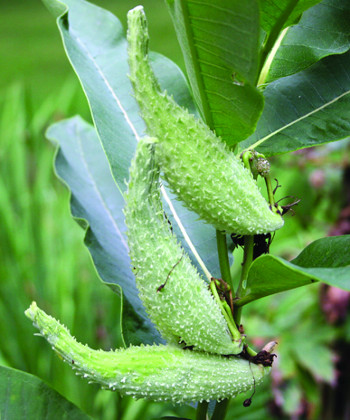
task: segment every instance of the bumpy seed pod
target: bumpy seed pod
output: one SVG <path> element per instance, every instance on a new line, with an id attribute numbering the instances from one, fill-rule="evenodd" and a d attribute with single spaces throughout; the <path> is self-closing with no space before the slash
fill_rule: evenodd
<path id="1" fill-rule="evenodd" d="M 239 332 L 234 325 L 232 338 L 218 303 L 214 299 L 206 284 L 197 271 L 173 234 L 168 221 L 165 216 L 160 197 L 159 174 L 159 168 L 155 161 L 154 150 L 155 146 L 151 139 L 145 138 L 139 142 L 130 170 L 130 177 L 127 193 L 125 197 L 126 205 L 124 210 L 126 224 L 128 228 L 128 240 L 130 255 L 136 278 L 136 283 L 146 310 L 151 319 L 168 343 L 178 344 L 182 342 L 189 346 L 212 353 L 225 354 L 237 354 L 241 352 L 243 343 Z"/>
<path id="2" fill-rule="evenodd" d="M 33 302 L 25 314 L 40 331 L 42 336 L 51 344 L 52 348 L 82 376 L 92 382 L 99 383 L 102 387 L 118 391 L 123 395 L 128 395 L 138 398 L 145 398 L 157 401 L 167 401 L 175 403 L 216 400 L 232 397 L 251 388 L 262 381 L 263 377 L 269 372 L 269 368 L 264 368 L 260 365 L 251 364 L 247 361 L 233 356 L 229 358 L 221 356 L 181 349 L 170 346 L 143 346 L 113 351 L 94 350 L 77 342 L 71 335 L 67 329 L 56 320 L 44 312 Z"/>
<path id="3" fill-rule="evenodd" d="M 220 230 L 243 235 L 261 234 L 276 230 L 284 224 L 281 216 L 271 211 L 266 201 L 261 194 L 250 172 L 243 166 L 241 162 L 207 126 L 178 105 L 172 98 L 161 92 L 148 60 L 148 37 L 147 22 L 142 7 L 139 6 L 128 12 L 128 31 L 130 78 L 134 88 L 135 97 L 141 109 L 142 116 L 147 126 L 149 135 L 156 137 L 159 141 L 156 151 L 165 178 L 174 192 L 190 209 L 195 211 L 199 216 Z"/>

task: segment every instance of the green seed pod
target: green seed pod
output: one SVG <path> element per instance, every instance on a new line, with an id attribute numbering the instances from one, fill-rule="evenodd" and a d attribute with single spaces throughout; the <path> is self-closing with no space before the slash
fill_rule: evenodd
<path id="1" fill-rule="evenodd" d="M 270 369 L 250 363 L 245 360 L 233 356 L 229 358 L 221 356 L 181 349 L 170 346 L 143 346 L 113 351 L 94 350 L 77 342 L 71 335 L 67 329 L 56 320 L 44 312 L 33 302 L 25 314 L 40 331 L 42 336 L 51 344 L 52 348 L 82 376 L 92 382 L 99 383 L 102 387 L 118 391 L 123 395 L 128 395 L 138 398 L 145 398 L 157 401 L 167 401 L 175 403 L 216 400 L 232 397 L 251 388 L 260 382 Z"/>
<path id="2" fill-rule="evenodd" d="M 147 23 L 142 7 L 138 6 L 128 13 L 128 31 L 130 78 L 134 88 L 135 97 L 139 104 L 143 118 L 148 128 L 148 133 L 158 139 L 156 151 L 163 174 L 173 191 L 188 207 L 219 230 L 245 235 L 261 234 L 276 230 L 284 224 L 281 216 L 271 211 L 266 201 L 261 194 L 250 172 L 243 166 L 241 162 L 207 126 L 178 105 L 172 98 L 161 92 L 148 60 L 148 36 Z"/>
<path id="3" fill-rule="evenodd" d="M 206 284 L 197 271 L 171 231 L 171 227 L 165 216 L 160 197 L 159 174 L 159 168 L 155 162 L 154 145 L 151 138 L 140 140 L 130 170 L 130 178 L 126 196 L 125 219 L 128 230 L 128 237 L 129 251 L 135 274 L 137 287 L 147 312 L 151 319 L 168 343 L 178 344 L 182 342 L 189 346 L 212 353 L 225 354 L 237 354 L 241 352 L 243 344 L 240 334 L 235 326 L 231 325 L 232 337 L 218 303 L 214 299 Z"/>

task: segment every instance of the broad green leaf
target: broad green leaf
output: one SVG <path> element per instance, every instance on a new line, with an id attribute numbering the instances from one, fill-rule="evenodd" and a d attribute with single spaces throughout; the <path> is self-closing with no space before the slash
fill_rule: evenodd
<path id="1" fill-rule="evenodd" d="M 136 146 L 137 139 L 145 134 L 145 125 L 140 116 L 128 76 L 127 44 L 121 24 L 115 16 L 107 11 L 83 0 L 63 0 L 68 10 L 58 18 L 58 23 L 67 55 L 82 84 L 84 90 L 89 101 L 95 125 L 110 163 L 113 175 L 122 192 L 126 188 L 124 180 L 128 178 L 128 168 Z M 155 72 L 162 86 L 168 90 L 181 105 L 193 110 L 193 106 L 184 77 L 176 65 L 164 57 L 158 54 L 153 54 L 152 58 Z M 56 4 L 58 0 L 45 0 L 46 5 Z"/>
<path id="2" fill-rule="evenodd" d="M 182 49 L 189 78 L 196 103 L 205 122 L 229 145 L 234 145 L 252 133 L 263 108 L 263 98 L 255 86 L 258 68 L 259 28 L 259 15 L 258 4 L 256 0 L 247 0 L 243 2 L 238 0 L 209 1 L 167 0 L 180 44 Z"/>
<path id="3" fill-rule="evenodd" d="M 350 135 L 350 52 L 344 54 L 330 56 L 320 61 L 304 71 L 275 81 L 268 85 L 264 92 L 265 100 L 265 106 L 263 114 L 259 121 L 256 132 L 241 144 L 242 148 L 255 148 L 266 156 L 275 155 L 339 140 Z"/>
<path id="4" fill-rule="evenodd" d="M 239 305 L 270 295 L 320 281 L 339 288 L 350 291 L 350 235 L 323 238 L 315 241 L 308 246 L 301 252 L 297 258 L 289 262 L 282 258 L 270 255 L 265 255 L 258 258 L 253 262 L 249 270 L 246 288 L 246 295 L 242 299 Z"/>
<path id="5" fill-rule="evenodd" d="M 124 205 L 124 198 L 113 179 L 108 162 L 94 128 L 85 122 L 79 116 L 52 125 L 47 132 L 47 137 L 53 142 L 59 144 L 55 164 L 57 174 L 68 186 L 71 192 L 71 208 L 72 214 L 86 229 L 85 243 L 91 254 L 96 268 L 102 280 L 121 296 L 123 303 L 123 313 L 128 316 L 122 316 L 123 336 L 127 345 L 134 344 L 159 342 L 160 338 L 148 319 L 138 295 L 134 278 L 132 274 L 125 231 L 124 217 L 121 210 Z"/>
<path id="6" fill-rule="evenodd" d="M 350 46 L 350 3 L 343 0 L 325 0 L 304 13 L 299 23 L 288 30 L 281 43 L 275 55 L 268 73 L 267 82 L 296 73 L 308 67 L 326 56 L 334 54 L 341 54 L 349 50 Z"/>
<path id="7" fill-rule="evenodd" d="M 56 1 L 46 0 L 42 0 L 42 1 L 45 5 L 51 14 L 56 18 L 58 18 L 61 14 L 65 12 L 66 8 L 65 4 L 62 2 L 58 0 Z"/>
<path id="8" fill-rule="evenodd" d="M 65 49 L 73 67 L 81 81 L 82 85 L 90 104 L 95 125 L 112 170 L 113 176 L 121 191 L 125 191 L 129 165 L 135 149 L 137 141 L 145 134 L 145 125 L 139 114 L 139 109 L 136 101 L 133 97 L 132 87 L 128 77 L 127 45 L 123 29 L 118 19 L 109 12 L 82 0 L 64 0 L 70 10 L 58 19 L 58 24 L 63 40 Z M 179 104 L 189 109 L 189 111 L 195 113 L 195 108 L 189 92 L 185 78 L 179 69 L 173 62 L 158 54 L 151 55 L 154 70 L 163 89 L 167 90 Z M 173 200 L 173 205 L 187 232 L 195 246 L 201 243 L 201 250 L 204 261 L 211 260 L 216 251 L 211 239 L 215 237 L 215 231 L 212 227 L 197 221 L 196 226 L 192 227 L 192 221 L 198 217 L 184 208 L 179 201 Z M 198 230 L 206 240 L 202 244 L 196 237 Z M 214 266 L 208 268 L 215 271 L 217 267 L 217 261 Z M 46 3 L 55 3 L 57 0 L 45 0 Z M 174 223 L 174 230 L 179 231 Z"/>
<path id="9" fill-rule="evenodd" d="M 321 1 L 322 0 L 260 0 L 261 26 L 268 35 L 276 25 L 282 29 L 291 25 L 296 22 L 303 12 Z"/>
<path id="10" fill-rule="evenodd" d="M 259 84 L 263 83 L 265 80 L 271 58 L 271 53 L 273 54 L 281 39 L 284 33 L 283 30 L 289 26 L 296 23 L 304 11 L 321 0 L 260 0 L 260 13 L 261 25 L 264 33 L 263 35 L 261 44 L 259 76 Z"/>
<path id="11" fill-rule="evenodd" d="M 0 418 L 10 420 L 15 419 L 38 420 L 42 419 L 59 420 L 65 419 L 74 420 L 87 420 L 91 418 L 85 414 L 77 407 L 67 400 L 56 391 L 36 376 L 8 367 L 0 366 Z"/>
<path id="12" fill-rule="evenodd" d="M 199 220 L 199 216 L 195 213 L 186 209 L 171 191 L 166 188 L 167 194 L 170 199 L 171 205 L 175 208 L 175 213 L 170 209 L 167 201 L 163 200 L 163 205 L 168 218 L 178 239 L 182 241 L 182 245 L 189 254 L 193 262 L 197 267 L 200 272 L 206 273 L 203 269 L 202 265 L 195 256 L 192 256 L 192 251 L 190 247 L 187 243 L 183 233 L 179 228 L 179 226 L 174 216 L 174 214 L 180 217 L 181 222 L 185 229 L 185 233 L 189 235 L 192 242 L 200 258 L 203 258 L 204 264 L 207 270 L 211 273 L 210 277 L 221 278 L 216 245 L 216 231 L 214 227 Z M 167 185 L 164 181 L 164 185 L 167 186 Z"/>
<path id="13" fill-rule="evenodd" d="M 138 105 L 134 99 L 131 84 L 128 78 L 127 47 L 124 32 L 118 19 L 110 13 L 100 8 L 82 0 L 65 0 L 69 11 L 58 18 L 58 24 L 67 54 L 81 82 L 90 104 L 95 125 L 111 168 L 112 174 L 120 192 L 125 191 L 129 165 L 137 142 L 145 133 L 145 125 L 139 114 Z M 177 102 L 195 113 L 194 108 L 185 79 L 179 69 L 169 60 L 157 54 L 152 54 L 152 64 L 162 87 L 172 94 Z M 213 275 L 217 274 L 218 262 L 212 258 L 216 255 L 215 242 L 215 231 L 212 227 L 197 221 L 192 228 L 192 221 L 198 217 L 185 209 L 177 200 L 173 205 L 182 224 L 184 229 L 192 240 L 195 246 L 204 237 L 205 239 L 201 245 L 201 254 L 206 263 L 213 261 L 213 266 L 208 269 L 214 271 Z M 103 246 L 99 248 L 99 243 L 91 242 L 90 248 L 97 246 L 95 251 L 101 259 L 106 258 L 105 265 L 110 266 L 111 262 L 108 256 L 103 253 Z M 174 232 L 179 233 L 178 225 L 173 222 Z M 57 0 L 45 0 L 46 3 L 54 4 Z M 122 215 L 121 202 L 117 210 Z M 188 239 L 183 246 L 188 249 Z"/>
<path id="14" fill-rule="evenodd" d="M 300 267 L 309 268 L 318 267 L 322 268 L 337 267 L 345 267 L 350 265 L 350 235 L 340 236 L 326 237 L 315 241 L 308 245 L 292 262 Z M 350 277 L 349 279 L 349 286 L 350 284 Z"/>

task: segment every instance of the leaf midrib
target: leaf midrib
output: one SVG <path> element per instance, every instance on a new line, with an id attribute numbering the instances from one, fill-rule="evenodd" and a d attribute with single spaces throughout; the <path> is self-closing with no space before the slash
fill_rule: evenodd
<path id="1" fill-rule="evenodd" d="M 138 134 L 136 129 L 129 118 L 127 113 L 123 106 L 118 97 L 115 93 L 112 87 L 105 76 L 103 72 L 92 55 L 90 53 L 88 49 L 80 38 L 76 35 L 75 36 L 74 31 L 70 31 L 71 35 L 73 35 L 74 33 L 74 37 L 77 42 L 84 50 L 91 61 L 95 67 L 98 73 L 101 77 L 103 81 L 106 85 L 113 98 L 117 103 L 118 106 L 122 112 L 123 115 L 127 123 L 131 129 L 134 134 L 138 142 L 140 139 L 139 134 Z M 92 114 L 92 118 L 94 119 L 94 117 Z"/>
<path id="2" fill-rule="evenodd" d="M 100 201 L 102 206 L 111 222 L 121 241 L 125 249 L 129 252 L 129 249 L 125 239 L 115 220 L 110 211 L 102 195 L 97 187 L 97 185 L 87 162 L 86 157 L 82 143 L 82 139 L 78 130 L 78 128 L 76 125 L 76 138 L 78 139 L 78 143 L 81 159 L 83 164 L 90 179 L 91 184 L 96 194 Z"/>
<path id="3" fill-rule="evenodd" d="M 97 71 L 106 85 L 108 90 L 111 94 L 113 99 L 116 101 L 117 105 L 121 110 L 124 117 L 128 125 L 134 134 L 137 141 L 140 141 L 140 136 L 137 131 L 135 127 L 129 117 L 121 102 L 108 81 L 100 67 L 93 56 L 85 45 L 81 38 L 74 33 L 74 31 L 70 30 L 71 37 L 76 41 L 79 46 L 83 49 Z M 172 203 L 164 188 L 161 188 L 161 192 L 166 202 L 167 202 L 177 224 L 194 256 L 204 272 L 209 279 L 212 277 L 201 258 L 196 249 L 185 229 Z M 94 121 L 96 128 L 97 126 L 92 112 L 92 117 Z M 99 192 L 96 187 L 95 183 L 93 183 L 95 190 Z M 111 214 L 109 214 L 113 222 L 115 222 Z M 115 182 L 119 189 L 119 184 L 115 181 Z M 68 58 L 70 56 L 66 50 Z M 105 205 L 106 211 L 109 211 L 106 206 Z M 128 249 L 127 245 L 125 242 L 126 249 Z M 101 195 L 100 198 L 104 204 Z M 119 230 L 117 226 L 115 227 Z"/>
<path id="4" fill-rule="evenodd" d="M 272 137 L 281 132 L 305 119 L 314 114 L 331 105 L 343 97 L 349 94 L 350 92 L 350 88 L 349 90 L 345 92 L 328 102 L 304 115 L 301 117 L 296 119 L 274 131 L 269 134 L 256 142 L 253 145 L 249 146 L 247 150 L 251 150 L 254 149 Z"/>

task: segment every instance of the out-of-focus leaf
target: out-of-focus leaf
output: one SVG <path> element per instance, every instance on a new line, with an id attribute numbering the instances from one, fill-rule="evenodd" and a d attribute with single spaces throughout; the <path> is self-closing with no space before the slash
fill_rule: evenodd
<path id="1" fill-rule="evenodd" d="M 238 304 L 239 305 L 247 303 L 265 296 L 302 286 L 318 281 L 350 291 L 350 235 L 335 237 L 328 237 L 317 240 L 304 249 L 298 257 L 291 262 L 286 261 L 282 258 L 270 255 L 264 255 L 256 259 L 252 264 L 249 271 L 246 287 L 246 294 Z"/>
<path id="2" fill-rule="evenodd" d="M 10 420 L 19 419 L 34 420 L 41 419 L 60 420 L 64 419 L 75 420 L 87 420 L 91 418 L 85 414 L 77 407 L 70 402 L 44 382 L 37 377 L 21 371 L 6 367 L 0 365 L 0 418 Z"/>
<path id="3" fill-rule="evenodd" d="M 251 390 L 241 394 L 236 397 L 229 406 L 225 419 L 230 420 L 255 420 L 260 419 L 269 420 L 273 420 L 273 417 L 270 412 L 269 407 L 269 401 L 271 401 L 272 395 L 270 381 L 266 380 L 263 384 L 261 384 L 257 387 L 256 392 L 253 397 L 251 406 L 247 409 L 244 405 L 244 401 L 252 396 L 252 392 Z"/>
<path id="4" fill-rule="evenodd" d="M 316 319 L 317 313 L 314 313 L 313 319 L 305 313 L 301 316 L 297 327 L 291 327 L 289 337 L 293 342 L 293 347 L 290 346 L 290 355 L 295 361 L 297 365 L 302 367 L 312 374 L 312 376 L 318 380 L 321 379 L 326 382 L 331 383 L 335 380 L 334 354 L 328 344 L 336 339 L 336 330 L 329 325 L 325 325 L 320 318 L 321 312 Z M 287 346 L 287 336 L 286 336 L 284 345 Z M 310 331 L 312 331 L 312 335 L 310 337 Z"/>
<path id="5" fill-rule="evenodd" d="M 283 406 L 283 411 L 289 415 L 292 416 L 296 415 L 299 409 L 300 403 L 302 399 L 303 395 L 302 396 L 302 391 L 295 380 L 294 380 L 287 384 L 286 383 L 286 387 L 282 390 L 283 400 L 284 401 Z"/>
<path id="6" fill-rule="evenodd" d="M 335 380 L 335 371 L 333 361 L 334 357 L 330 349 L 323 343 L 321 343 L 309 337 L 311 331 L 313 332 L 312 326 L 308 325 L 307 335 L 299 335 L 294 342 L 292 352 L 297 359 L 298 364 L 309 370 L 316 378 L 320 378 L 329 383 Z"/>
<path id="7" fill-rule="evenodd" d="M 180 44 L 182 49 L 189 78 L 195 99 L 204 120 L 228 145 L 233 145 L 242 140 L 252 133 L 263 108 L 263 97 L 255 87 L 258 68 L 259 28 L 259 17 L 258 2 L 254 0 L 233 0 L 211 1 L 167 0 Z"/>
<path id="8" fill-rule="evenodd" d="M 264 92 L 265 100 L 265 106 L 263 114 L 259 121 L 256 132 L 239 146 L 243 148 L 255 148 L 260 152 L 268 156 L 284 153 L 339 140 L 350 135 L 350 52 L 344 54 L 329 56 L 303 71 L 275 81 L 268 85 Z"/>
<path id="9" fill-rule="evenodd" d="M 78 117 L 54 124 L 48 130 L 47 135 L 50 140 L 59 144 L 55 165 L 58 176 L 67 184 L 71 192 L 71 210 L 74 217 L 87 228 L 85 242 L 91 254 L 97 270 L 102 280 L 107 284 L 114 283 L 113 290 L 123 297 L 123 333 L 126 344 L 134 344 L 159 342 L 159 335 L 151 324 L 139 299 L 134 277 L 131 270 L 131 264 L 128 253 L 124 219 L 121 209 L 124 204 L 124 199 L 112 176 L 109 165 L 96 132 L 93 128 Z M 124 319 L 126 314 L 128 319 Z"/>
<path id="10" fill-rule="evenodd" d="M 308 67 L 326 56 L 334 54 L 341 54 L 349 50 L 350 46 L 350 6 L 349 2 L 342 0 L 324 0 L 304 13 L 299 23 L 288 30 L 281 43 L 275 55 L 268 73 L 267 82 L 296 73 Z"/>

